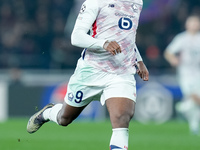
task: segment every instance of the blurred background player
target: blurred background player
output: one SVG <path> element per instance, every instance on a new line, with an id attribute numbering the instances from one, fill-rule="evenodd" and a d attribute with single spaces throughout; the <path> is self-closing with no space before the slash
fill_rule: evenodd
<path id="1" fill-rule="evenodd" d="M 110 150 L 121 149 L 126 150 L 128 149 L 129 127 L 129 123 L 134 114 L 136 98 L 136 83 L 134 75 L 137 72 L 144 81 L 148 81 L 149 75 L 147 68 L 143 62 L 135 43 L 136 37 L 136 31 L 138 26 L 140 13 L 143 5 L 143 0 L 128 0 L 124 1 L 118 0 L 114 1 L 100 0 L 86 0 L 82 6 L 78 17 L 77 18 L 71 38 L 71 41 L 73 45 L 84 48 L 81 58 L 78 61 L 76 69 L 69 82 L 64 103 L 55 105 L 49 104 L 40 111 L 31 117 L 27 126 L 27 131 L 30 133 L 34 133 L 46 122 L 50 120 L 55 122 L 60 125 L 66 126 L 74 120 L 91 101 L 99 99 L 102 105 L 106 104 L 109 113 L 113 131 L 110 142 Z M 92 27 L 91 35 L 86 34 Z M 138 68 L 136 71 L 136 64 Z"/>
<path id="2" fill-rule="evenodd" d="M 187 120 L 188 121 L 190 130 L 192 134 L 199 134 L 200 111 L 200 31 L 199 33 L 200 27 L 200 20 L 199 16 L 193 15 L 192 15 L 187 18 L 185 25 L 186 31 L 183 32 L 177 35 L 173 40 L 168 46 L 165 51 L 164 55 L 166 59 L 171 65 L 172 66 L 177 68 L 177 76 L 183 95 L 183 101 L 182 101 L 176 105 L 177 107 L 176 106 L 177 111 L 183 114 Z"/>

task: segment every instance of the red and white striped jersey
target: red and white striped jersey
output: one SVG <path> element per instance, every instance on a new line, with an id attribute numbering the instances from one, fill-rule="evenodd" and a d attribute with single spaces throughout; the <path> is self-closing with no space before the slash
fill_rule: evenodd
<path id="1" fill-rule="evenodd" d="M 133 65 L 138 61 L 142 61 L 141 57 L 135 43 L 137 26 L 138 28 L 139 18 L 143 4 L 143 0 L 86 0 L 83 4 L 80 11 L 75 24 L 74 29 L 72 33 L 71 39 L 72 44 L 76 46 L 85 48 L 82 53 L 82 58 L 90 64 L 102 70 L 107 72 L 120 74 L 124 73 L 135 74 L 135 68 Z M 116 41 L 120 45 L 122 52 L 114 56 L 103 48 L 105 41 Z M 90 35 L 87 34 L 90 29 Z"/>

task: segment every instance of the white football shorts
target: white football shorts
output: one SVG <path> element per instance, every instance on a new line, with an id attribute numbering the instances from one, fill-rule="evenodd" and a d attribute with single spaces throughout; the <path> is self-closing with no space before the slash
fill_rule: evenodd
<path id="1" fill-rule="evenodd" d="M 198 94 L 196 95 L 200 96 L 200 82 L 199 77 L 200 75 L 199 74 L 195 75 L 197 74 L 194 74 L 190 76 L 183 76 L 185 75 L 178 76 L 180 87 L 182 92 L 185 97 L 189 97 L 192 94 Z"/>
<path id="2" fill-rule="evenodd" d="M 136 102 L 136 82 L 134 76 L 134 74 L 111 74 L 100 70 L 86 63 L 81 57 L 78 61 L 77 66 L 74 73 L 71 77 L 68 84 L 66 96 L 65 94 L 65 102 L 71 106 L 77 107 L 81 107 L 86 105 L 90 103 L 91 101 L 98 100 L 100 101 L 102 105 L 104 105 L 106 100 L 110 98 L 117 97 L 121 97 L 128 98 Z"/>

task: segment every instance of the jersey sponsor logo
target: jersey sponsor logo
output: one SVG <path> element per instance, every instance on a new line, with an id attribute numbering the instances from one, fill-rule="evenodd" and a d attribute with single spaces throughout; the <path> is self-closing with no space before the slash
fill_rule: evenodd
<path id="1" fill-rule="evenodd" d="M 118 23 L 119 28 L 125 30 L 130 30 L 132 27 L 132 23 L 131 19 L 123 17 L 121 18 L 120 19 Z"/>
<path id="2" fill-rule="evenodd" d="M 123 13 L 115 13 L 116 16 L 120 16 L 127 17 L 133 19 L 131 18 L 135 18 L 135 16 Z"/>

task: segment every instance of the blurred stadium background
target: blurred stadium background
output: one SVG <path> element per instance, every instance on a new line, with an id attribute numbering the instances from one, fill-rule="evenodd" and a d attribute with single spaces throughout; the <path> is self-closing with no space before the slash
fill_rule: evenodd
<path id="1" fill-rule="evenodd" d="M 9 124 L 13 123 L 13 118 L 26 118 L 49 102 L 62 102 L 66 91 L 66 86 L 70 76 L 72 75 L 77 60 L 80 56 L 82 49 L 72 46 L 70 42 L 70 35 L 77 15 L 81 5 L 84 0 L 0 0 L 0 96 L 0 129 L 6 126 L 6 122 Z M 179 118 L 174 109 L 176 103 L 181 100 L 182 94 L 176 80 L 175 69 L 170 66 L 163 57 L 163 52 L 168 44 L 176 34 L 184 30 L 184 24 L 186 17 L 193 13 L 200 14 L 200 0 L 144 0 L 144 5 L 137 34 L 137 45 L 146 64 L 150 73 L 150 82 L 143 82 L 136 76 L 138 92 L 138 103 L 136 109 L 135 120 L 142 124 L 152 123 L 164 124 L 176 120 Z M 78 120 L 89 120 L 94 122 L 107 120 L 108 116 L 106 109 L 100 106 L 98 102 L 92 102 L 80 116 Z M 1 142 L 4 139 L 3 128 L 0 133 L 0 150 L 1 148 Z M 3 149 L 19 149 L 12 147 L 3 147 Z M 187 133 L 187 129 L 184 125 L 183 131 Z M 195 143 L 189 145 L 193 145 L 200 146 L 199 144 Z M 140 149 L 147 149 L 148 145 Z M 136 135 L 140 136 L 139 130 Z M 22 119 L 25 124 L 27 120 Z"/>

